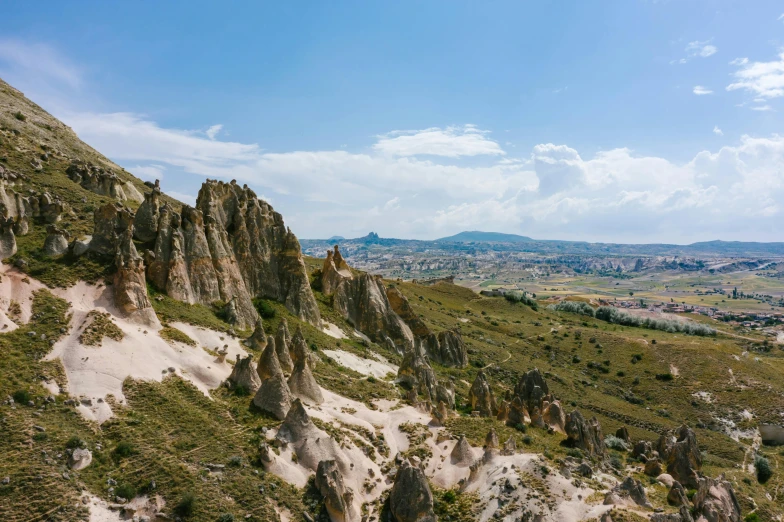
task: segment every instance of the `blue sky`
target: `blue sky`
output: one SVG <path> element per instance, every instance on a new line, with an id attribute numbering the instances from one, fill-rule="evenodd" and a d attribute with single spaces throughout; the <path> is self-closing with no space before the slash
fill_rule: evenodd
<path id="1" fill-rule="evenodd" d="M 0 76 L 74 128 L 83 139 L 143 179 L 160 177 L 164 189 L 192 202 L 204 177 L 240 180 L 270 201 L 300 237 L 359 236 L 373 230 L 386 237 L 436 238 L 467 229 L 493 230 L 547 238 L 627 242 L 685 242 L 714 239 L 780 241 L 784 190 L 784 84 L 784 5 L 779 1 L 681 1 L 621 0 L 588 2 L 326 2 L 322 3 L 200 2 L 6 2 L 0 46 Z"/>

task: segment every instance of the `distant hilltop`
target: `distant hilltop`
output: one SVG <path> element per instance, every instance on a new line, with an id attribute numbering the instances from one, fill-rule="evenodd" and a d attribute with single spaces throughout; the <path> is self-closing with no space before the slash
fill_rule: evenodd
<path id="1" fill-rule="evenodd" d="M 434 240 L 438 242 L 459 242 L 463 243 L 470 242 L 495 243 L 515 243 L 530 242 L 534 241 L 532 238 L 519 235 L 494 232 L 472 231 L 464 231 L 455 235 Z"/>

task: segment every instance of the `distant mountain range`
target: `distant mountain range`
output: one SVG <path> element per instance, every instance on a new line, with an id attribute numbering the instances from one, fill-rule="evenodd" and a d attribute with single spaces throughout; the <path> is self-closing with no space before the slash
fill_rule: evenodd
<path id="1" fill-rule="evenodd" d="M 389 238 L 381 238 L 376 232 L 370 232 L 367 236 L 351 239 L 347 239 L 337 236 L 327 239 L 300 239 L 303 250 L 310 255 L 323 256 L 327 249 L 336 244 L 352 252 L 393 248 L 403 248 L 411 252 L 420 252 L 432 250 L 473 253 L 484 251 L 517 252 L 527 252 L 548 254 L 611 255 L 647 256 L 658 255 L 681 256 L 718 256 L 731 257 L 784 256 L 784 242 L 773 242 L 769 243 L 753 242 L 723 241 L 719 240 L 693 243 L 688 245 L 662 244 L 634 244 L 592 243 L 579 241 L 541 240 L 520 235 L 478 231 L 465 231 L 454 235 L 434 240 L 420 240 Z"/>

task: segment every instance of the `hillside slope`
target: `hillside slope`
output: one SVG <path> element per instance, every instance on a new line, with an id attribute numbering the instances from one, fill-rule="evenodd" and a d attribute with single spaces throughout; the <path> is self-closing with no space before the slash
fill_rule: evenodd
<path id="1" fill-rule="evenodd" d="M 281 216 L 244 186 L 206 181 L 194 208 L 184 206 L 131 176 L 80 141 L 71 131 L 5 84 L 0 84 L 0 165 L 3 169 L 4 240 L 15 242 L 18 252 L 3 261 L 0 287 L 0 521 L 115 521 L 132 519 L 205 521 L 256 520 L 408 521 L 413 520 L 647 520 L 663 512 L 676 522 L 684 511 L 700 516 L 720 506 L 737 520 L 751 513 L 766 521 L 782 516 L 784 456 L 775 448 L 761 445 L 760 425 L 780 425 L 784 411 L 784 351 L 760 342 L 720 335 L 701 337 L 625 326 L 501 298 L 486 298 L 444 281 L 430 286 L 384 280 L 351 268 L 335 248 L 326 259 L 304 258 Z M 773 477 L 760 479 L 761 458 L 767 461 Z M 672 480 L 685 484 L 680 498 Z M 140 202 L 127 183 L 143 194 Z"/>

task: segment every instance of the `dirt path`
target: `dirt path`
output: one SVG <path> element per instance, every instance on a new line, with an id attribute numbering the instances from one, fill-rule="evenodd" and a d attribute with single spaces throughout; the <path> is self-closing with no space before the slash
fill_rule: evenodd
<path id="1" fill-rule="evenodd" d="M 508 361 L 511 357 L 511 352 L 507 351 L 507 358 L 497 363 L 491 363 L 482 368 L 483 370 L 488 368 L 497 364 L 498 365 L 502 364 Z"/>

